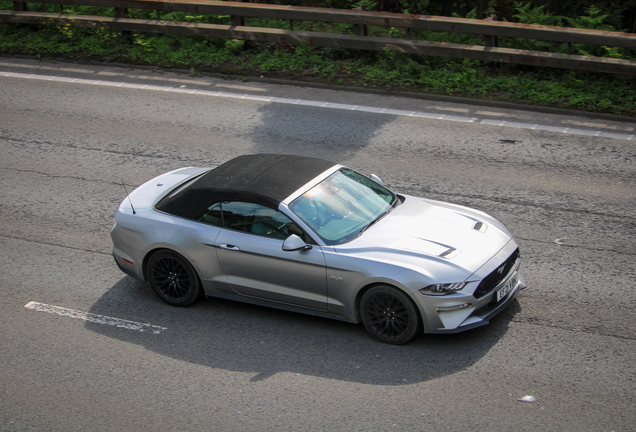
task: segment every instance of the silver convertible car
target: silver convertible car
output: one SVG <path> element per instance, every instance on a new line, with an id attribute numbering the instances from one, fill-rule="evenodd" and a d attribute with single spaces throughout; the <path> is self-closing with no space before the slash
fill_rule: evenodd
<path id="1" fill-rule="evenodd" d="M 420 333 L 454 333 L 483 325 L 512 302 L 518 292 L 526 286 L 519 272 L 520 260 L 517 242 L 502 224 L 483 212 L 456 205 L 396 193 L 386 188 L 376 175 L 368 177 L 342 165 L 315 158 L 286 155 L 261 154 L 240 156 L 214 168 L 181 168 L 159 176 L 138 187 L 121 203 L 111 233 L 115 261 L 123 272 L 148 283 L 162 300 L 174 306 L 188 306 L 203 295 L 225 298 L 363 324 L 373 337 L 385 343 L 404 344 Z"/>

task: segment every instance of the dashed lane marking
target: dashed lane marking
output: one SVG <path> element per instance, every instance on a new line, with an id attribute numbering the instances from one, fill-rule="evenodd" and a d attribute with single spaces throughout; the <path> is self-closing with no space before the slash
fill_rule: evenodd
<path id="1" fill-rule="evenodd" d="M 84 312 L 46 304 L 31 301 L 25 305 L 25 308 L 41 312 L 49 313 L 65 317 L 84 320 L 93 323 L 113 326 L 130 330 L 138 331 L 144 333 L 159 334 L 168 329 L 165 327 L 136 322 L 122 319 Z"/>
<path id="2" fill-rule="evenodd" d="M 17 78 L 42 80 L 83 84 L 169 92 L 240 99 L 283 104 L 302 105 L 332 109 L 367 112 L 386 115 L 416 117 L 453 121 L 475 123 L 493 126 L 517 128 L 562 133 L 568 134 L 600 137 L 625 140 L 636 140 L 636 134 L 627 134 L 586 129 L 516 122 L 497 119 L 482 119 L 474 117 L 402 110 L 317 101 L 282 98 L 269 96 L 236 93 L 198 89 L 189 89 L 184 85 L 177 87 L 169 87 L 153 85 L 74 78 L 0 71 L 0 76 Z"/>

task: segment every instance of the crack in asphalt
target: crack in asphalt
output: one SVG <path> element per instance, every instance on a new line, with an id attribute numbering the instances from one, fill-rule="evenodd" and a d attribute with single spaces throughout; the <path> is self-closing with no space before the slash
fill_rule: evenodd
<path id="1" fill-rule="evenodd" d="M 80 248 L 61 244 L 42 241 L 31 239 L 24 237 L 13 236 L 0 234 L 0 237 L 15 240 L 22 241 L 50 246 L 60 247 L 66 249 L 74 250 L 79 251 L 91 253 L 103 255 L 111 255 L 111 252 L 106 252 L 95 250 Z"/>
<path id="2" fill-rule="evenodd" d="M 578 210 L 550 205 L 544 205 L 525 200 L 521 200 L 517 201 L 506 198 L 502 198 L 479 195 L 472 195 L 454 194 L 442 193 L 430 190 L 420 189 L 423 192 L 421 196 L 439 195 L 443 197 L 445 201 L 450 201 L 448 197 L 458 200 L 480 200 L 488 202 L 494 202 L 499 204 L 514 205 L 525 207 L 529 207 L 551 211 L 603 217 L 628 221 L 627 226 L 633 226 L 636 230 L 636 224 L 632 215 L 628 215 L 624 216 L 601 212 L 584 209 Z"/>
<path id="3" fill-rule="evenodd" d="M 514 163 L 520 171 L 524 168 L 536 169 L 537 168 L 556 170 L 562 174 L 579 175 L 583 174 L 592 175 L 599 175 L 598 169 L 594 167 L 581 167 L 569 165 L 562 163 L 558 163 L 544 159 L 540 159 L 538 163 L 534 161 L 515 160 Z M 445 149 L 428 150 L 428 156 L 435 156 L 441 159 L 462 159 L 462 152 L 455 152 Z M 501 159 L 497 157 L 484 154 L 474 156 L 470 156 L 471 160 L 483 163 L 484 165 L 501 163 Z M 621 176 L 632 181 L 636 180 L 636 174 L 628 172 L 621 172 Z M 630 156 L 628 163 L 633 163 Z M 611 174 L 603 174 L 609 177 L 611 177 Z"/>
<path id="4" fill-rule="evenodd" d="M 633 253 L 620 251 L 611 249 L 606 249 L 590 247 L 578 245 L 572 245 L 561 243 L 555 243 L 555 241 L 549 241 L 543 240 L 531 239 L 515 236 L 515 239 L 531 242 L 535 242 L 543 244 L 549 244 L 553 245 L 556 244 L 559 246 L 580 249 L 588 251 L 610 253 L 629 256 L 636 256 L 636 252 Z"/>
<path id="5" fill-rule="evenodd" d="M 71 144 L 57 143 L 46 141 L 29 140 L 27 144 L 44 145 L 48 145 L 52 147 L 62 147 L 72 149 L 76 149 L 88 151 L 94 151 L 104 153 L 126 156 L 155 158 L 156 159 L 169 159 L 189 162 L 193 159 L 188 159 L 172 156 L 174 155 L 156 155 L 135 151 L 129 152 L 105 149 L 100 148 L 86 147 Z M 12 138 L 0 135 L 0 140 L 10 141 L 18 143 L 27 143 L 27 141 L 22 139 Z"/>
<path id="6" fill-rule="evenodd" d="M 111 185 L 116 185 L 121 186 L 123 182 L 101 180 L 97 179 L 92 179 L 81 177 L 52 174 L 35 170 L 21 169 L 6 167 L 0 168 L 0 169 L 10 171 L 21 173 L 28 173 L 40 175 L 44 177 L 50 178 L 61 179 L 67 179 L 78 180 L 95 183 L 99 183 Z M 126 185 L 134 187 L 139 186 L 126 183 Z"/>
<path id="7" fill-rule="evenodd" d="M 542 323 L 540 318 L 533 318 L 530 317 L 526 318 L 512 318 L 511 321 L 516 323 L 527 324 L 540 327 L 549 328 L 555 328 L 576 333 L 581 333 L 599 335 L 599 336 L 616 338 L 618 339 L 630 341 L 636 341 L 636 335 L 632 336 L 626 336 L 614 334 L 604 331 L 595 330 L 591 329 L 586 329 L 573 327 L 569 327 L 552 323 Z M 502 314 L 506 314 L 503 311 Z"/>

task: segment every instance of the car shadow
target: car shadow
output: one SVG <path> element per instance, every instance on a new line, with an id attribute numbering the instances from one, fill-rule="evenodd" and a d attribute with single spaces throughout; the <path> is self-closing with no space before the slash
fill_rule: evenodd
<path id="1" fill-rule="evenodd" d="M 407 345 L 395 346 L 380 343 L 370 337 L 363 326 L 334 320 L 214 298 L 202 300 L 187 308 L 172 307 L 160 301 L 148 285 L 126 276 L 107 291 L 90 309 L 91 313 L 165 327 L 161 333 L 142 332 L 89 322 L 85 324 L 86 328 L 102 335 L 130 343 L 138 344 L 153 352 L 182 361 L 213 368 L 253 374 L 251 381 L 261 381 L 280 372 L 296 373 L 358 383 L 381 385 L 401 385 L 423 382 L 462 371 L 474 364 L 488 352 L 504 335 L 513 316 L 521 310 L 517 301 L 485 327 L 458 334 L 440 335 L 420 335 Z"/>

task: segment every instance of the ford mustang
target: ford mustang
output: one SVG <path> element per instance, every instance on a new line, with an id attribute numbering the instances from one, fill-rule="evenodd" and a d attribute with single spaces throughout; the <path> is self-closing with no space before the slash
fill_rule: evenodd
<path id="1" fill-rule="evenodd" d="M 519 272 L 520 258 L 517 242 L 501 223 L 485 213 L 461 206 L 397 193 L 386 187 L 377 175 L 365 176 L 345 166 L 316 158 L 287 155 L 260 154 L 239 156 L 213 169 L 190 167 L 167 172 L 134 189 L 121 203 L 111 232 L 115 262 L 124 273 L 147 282 L 162 301 L 175 306 L 187 306 L 203 296 L 224 298 L 359 323 L 378 341 L 403 345 L 419 333 L 454 333 L 483 325 L 509 305 L 526 285 Z"/>

